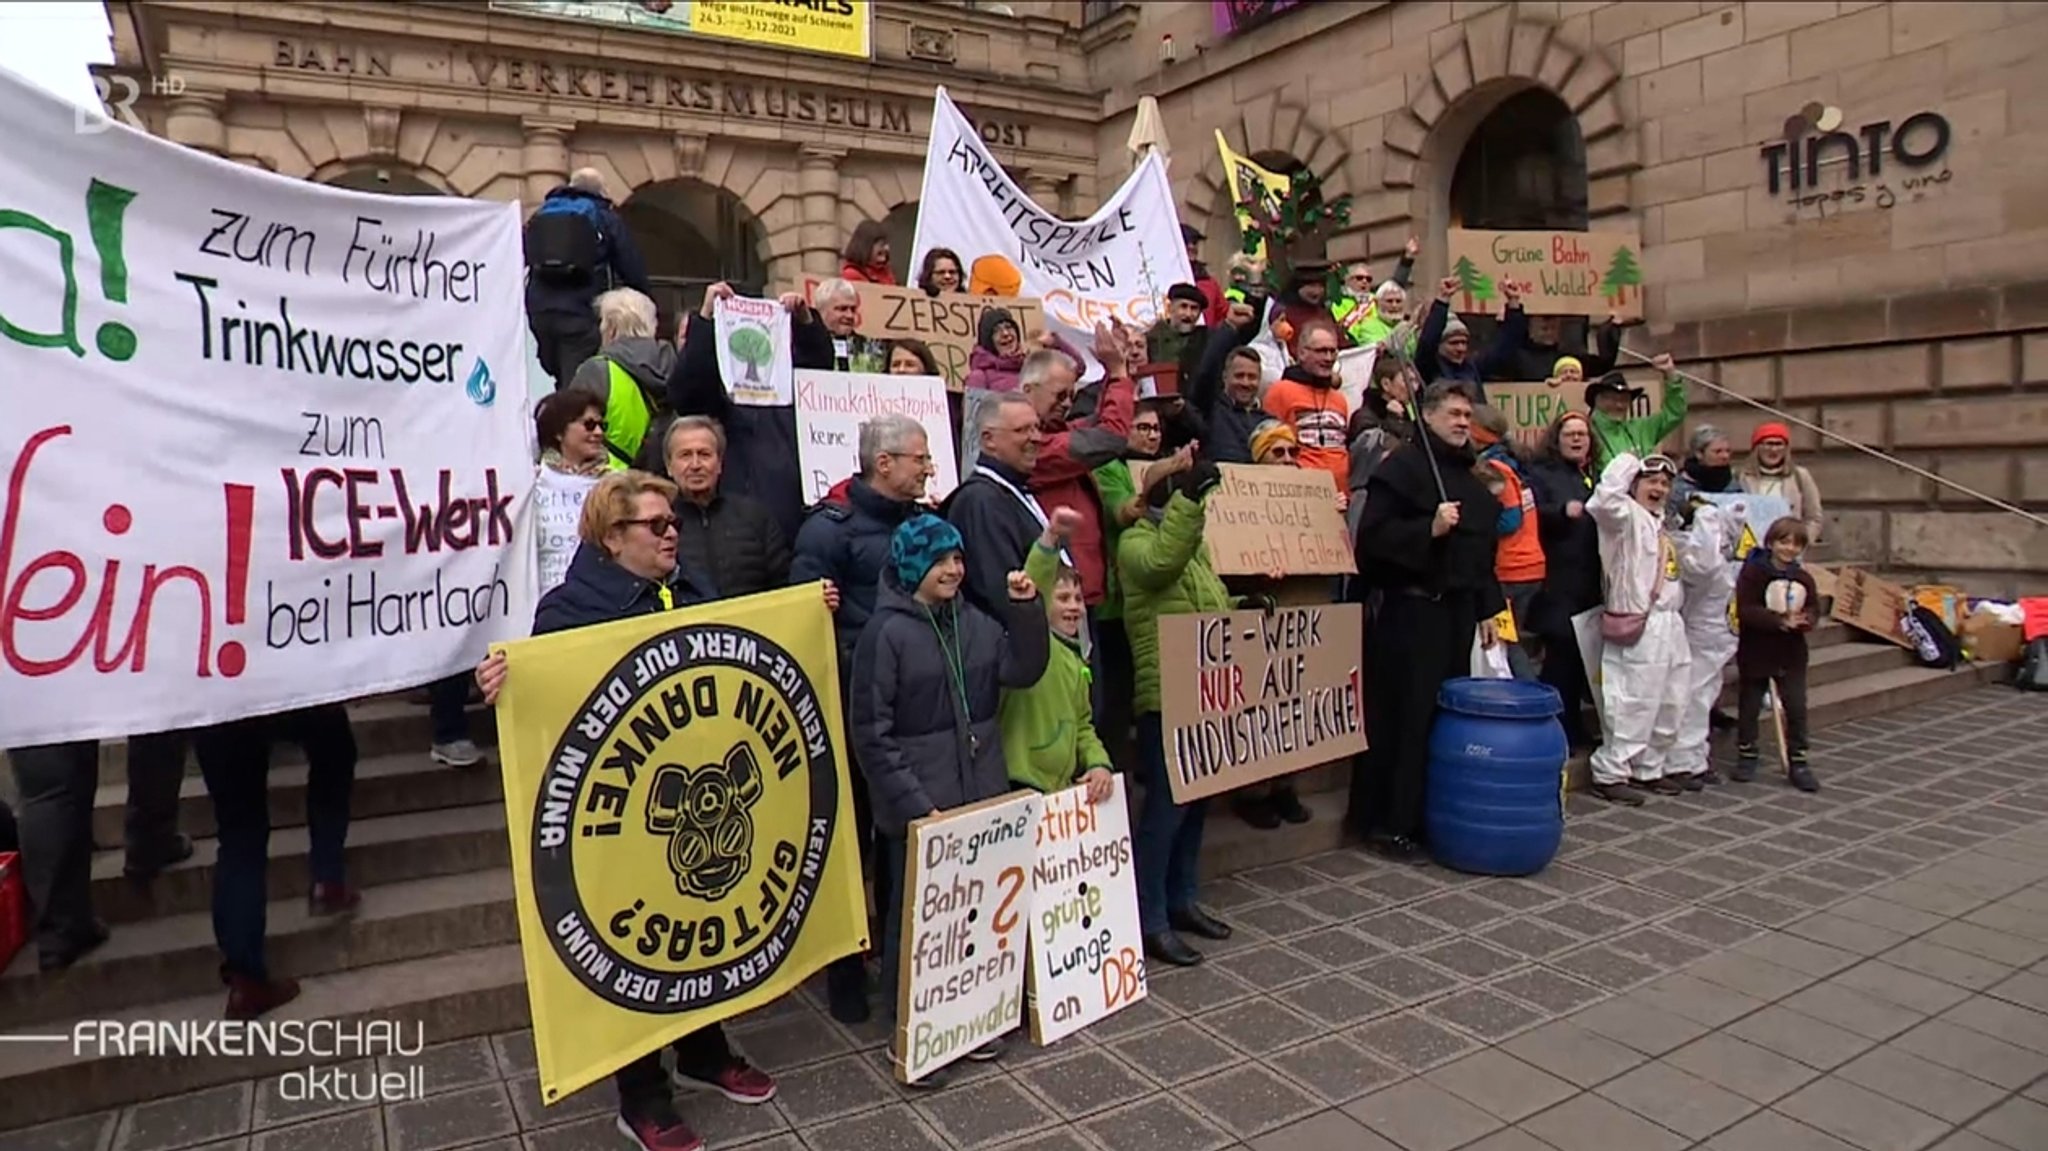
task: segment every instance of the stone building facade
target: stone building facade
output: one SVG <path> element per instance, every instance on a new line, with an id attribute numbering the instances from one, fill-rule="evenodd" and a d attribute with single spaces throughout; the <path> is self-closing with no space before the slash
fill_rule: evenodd
<path id="1" fill-rule="evenodd" d="M 1071 25 L 1045 16 L 987 13 L 962 4 L 874 4 L 872 61 L 523 14 L 479 0 L 453 3 L 299 2 L 293 4 L 150 0 L 107 5 L 114 31 L 116 72 L 138 81 L 140 117 L 159 135 L 282 174 L 367 189 L 537 201 L 575 168 L 601 171 L 645 248 L 667 312 L 718 278 L 762 288 L 836 270 L 844 239 L 860 219 L 887 220 L 908 255 L 935 84 L 946 84 L 1020 183 L 1050 209 L 1072 212 L 1094 202 L 1099 111 Z"/>
<path id="2" fill-rule="evenodd" d="M 1140 96 L 1155 96 L 1172 146 L 1184 215 L 1211 235 L 1211 260 L 1227 255 L 1232 228 L 1212 136 L 1218 128 L 1241 154 L 1305 164 L 1354 201 L 1351 230 L 1328 241 L 1332 259 L 1372 258 L 1382 275 L 1410 234 L 1423 240 L 1422 282 L 1444 275 L 1443 229 L 1474 218 L 1472 152 L 1488 123 L 1517 101 L 1551 102 L 1566 129 L 1556 164 L 1487 172 L 1497 184 L 1567 175 L 1583 189 L 1583 226 L 1641 233 L 1648 327 L 1629 334 L 1630 347 L 1673 350 L 1692 372 L 1994 497 L 2048 510 L 2048 70 L 2048 5 L 2031 3 L 1416 2 L 1286 5 L 1225 35 L 1210 4 L 1122 5 L 1083 28 L 1095 80 L 1106 92 L 1098 145 L 1104 182 L 1124 170 L 1123 146 Z M 1971 586 L 2048 592 L 2048 532 L 1892 465 L 1799 431 L 1793 443 L 1825 492 L 1833 553 Z M 1761 413 L 1700 391 L 1697 410 L 1746 446 Z M 1796 186 L 1785 164 L 1796 151 L 1801 163 Z M 1166 36 L 1176 61 L 1161 64 Z"/>
<path id="3" fill-rule="evenodd" d="M 886 219 L 907 257 L 934 85 L 946 84 L 1023 187 L 1050 209 L 1083 216 L 1131 169 L 1128 141 L 1141 96 L 1157 100 L 1184 218 L 1208 233 L 1210 262 L 1221 263 L 1235 236 L 1213 135 L 1270 167 L 1308 167 L 1354 202 L 1351 228 L 1328 238 L 1328 256 L 1389 264 L 1410 234 L 1422 240 L 1421 280 L 1441 276 L 1447 226 L 1568 226 L 1640 233 L 1648 320 L 1629 346 L 1675 351 L 1692 372 L 1994 497 L 2048 509 L 2048 70 L 2048 3 L 1689 2 L 1148 2 L 875 3 L 872 60 L 797 53 L 505 13 L 485 3 L 163 1 L 111 3 L 118 71 L 181 84 L 141 103 L 155 132 L 288 175 L 365 187 L 535 200 L 577 166 L 604 171 L 649 250 L 670 308 L 716 277 L 769 287 L 835 268 L 842 239 L 861 218 Z M 1803 430 L 1794 441 L 1828 497 L 1831 553 L 1987 589 L 2048 590 L 2048 531 Z M 1701 390 L 1697 408 L 1745 447 L 1760 413 Z"/>

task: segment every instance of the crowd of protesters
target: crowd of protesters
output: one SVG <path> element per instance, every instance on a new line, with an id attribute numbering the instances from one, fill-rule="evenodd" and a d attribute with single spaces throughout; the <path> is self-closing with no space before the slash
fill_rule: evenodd
<path id="1" fill-rule="evenodd" d="M 1259 262 L 1233 257 L 1224 286 L 1198 260 L 1201 234 L 1184 229 L 1195 277 L 1170 287 L 1150 328 L 1097 327 L 1088 355 L 1051 333 L 1033 338 L 1002 308 L 984 311 L 966 383 L 989 396 L 966 415 L 962 482 L 939 507 L 926 498 L 935 467 L 932 430 L 903 415 L 881 415 L 860 426 L 857 470 L 808 507 L 798 469 L 796 408 L 734 404 L 710 337 L 715 303 L 735 290 L 716 283 L 672 342 L 663 339 L 639 254 L 595 173 L 579 172 L 529 224 L 529 319 L 543 365 L 559 386 L 534 413 L 541 469 L 599 479 L 583 504 L 579 548 L 532 621 L 536 635 L 821 580 L 836 629 L 862 851 L 882 928 L 879 987 L 861 955 L 834 963 L 827 978 L 831 1014 L 851 1024 L 892 1005 L 907 824 L 1017 788 L 1084 786 L 1100 802 L 1118 769 L 1133 774 L 1135 867 L 1146 956 L 1169 966 L 1203 962 L 1194 940 L 1227 940 L 1232 927 L 1200 904 L 1199 863 L 1208 802 L 1173 803 L 1161 722 L 1160 617 L 1271 602 L 1284 570 L 1251 579 L 1218 577 L 1205 544 L 1204 503 L 1228 463 L 1319 469 L 1331 474 L 1358 561 L 1341 594 L 1365 606 L 1368 751 L 1354 764 L 1347 824 L 1390 861 L 1423 857 L 1428 740 L 1439 688 L 1512 627 L 1508 672 L 1556 687 L 1569 741 L 1593 750 L 1594 794 L 1619 804 L 1721 782 L 1706 751 L 1725 663 L 1739 668 L 1736 779 L 1755 777 L 1759 718 L 1767 690 L 1784 713 L 1792 783 L 1817 788 L 1805 757 L 1804 631 L 1812 626 L 1813 583 L 1798 561 L 1820 530 L 1820 496 L 1780 424 L 1760 426 L 1740 468 L 1723 433 L 1698 428 L 1681 464 L 1659 450 L 1685 420 L 1686 388 L 1664 356 L 1662 407 L 1640 415 L 1641 390 L 1615 368 L 1622 328 L 1610 319 L 1588 350 L 1563 348 L 1557 317 L 1528 316 L 1512 281 L 1486 347 L 1451 309 L 1454 279 L 1413 314 L 1408 281 L 1420 247 L 1411 240 L 1391 279 L 1376 285 L 1369 265 L 1296 265 L 1274 293 Z M 356 752 L 345 709 L 336 705 L 129 741 L 128 871 L 141 880 L 191 855 L 173 802 L 189 746 L 197 758 L 220 825 L 214 913 L 231 1018 L 254 1018 L 295 997 L 298 985 L 264 965 L 269 756 L 280 740 L 307 751 L 312 915 L 351 915 L 362 902 L 342 867 Z M 20 835 L 44 968 L 72 964 L 108 936 L 90 909 L 90 824 L 97 745 L 12 749 L 23 806 Z M 857 283 L 895 285 L 887 233 L 872 221 L 853 230 L 837 277 L 783 297 L 797 367 L 938 375 L 931 350 L 911 339 L 878 345 L 858 335 Z M 702 1146 L 675 1109 L 657 1052 L 618 1073 L 622 1129 L 651 1151 Z M 714 1025 L 673 1044 L 677 1076 L 747 1104 L 771 1098 L 776 1083 L 737 1055 Z M 483 761 L 466 728 L 470 689 L 494 701 L 507 673 L 500 655 L 432 689 L 435 759 L 465 769 Z M 1487 401 L 1488 383 L 1536 380 L 1581 394 L 1531 445 Z M 1732 517 L 1702 497 L 1732 490 L 1780 496 L 1792 510 L 1736 572 Z M 1312 819 L 1300 795 L 1279 779 L 1231 796 L 1235 814 L 1260 829 Z M 910 281 L 933 296 L 976 288 L 958 253 L 933 249 Z M 1375 350 L 1355 406 L 1340 377 L 1340 355 L 1353 346 Z"/>

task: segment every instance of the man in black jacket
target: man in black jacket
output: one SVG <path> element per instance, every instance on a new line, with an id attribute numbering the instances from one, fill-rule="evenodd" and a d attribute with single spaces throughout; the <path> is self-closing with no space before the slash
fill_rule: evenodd
<path id="1" fill-rule="evenodd" d="M 720 372 L 713 315 L 715 300 L 736 295 L 729 283 L 712 284 L 698 313 L 690 315 L 683 350 L 667 382 L 668 404 L 678 416 L 707 415 L 723 427 L 737 465 L 729 494 L 749 496 L 765 507 L 779 529 L 783 540 L 792 539 L 801 528 L 805 504 L 797 446 L 794 395 L 770 404 L 736 404 Z M 789 353 L 795 368 L 825 370 L 845 367 L 838 343 L 851 338 L 858 319 L 858 300 L 852 286 L 836 278 L 819 285 L 808 304 L 797 293 L 785 293 L 779 300 L 792 317 Z"/>
<path id="2" fill-rule="evenodd" d="M 525 290 L 527 318 L 543 365 L 554 378 L 558 390 L 567 386 L 578 368 L 599 351 L 601 340 L 594 304 L 599 295 L 615 287 L 629 287 L 649 296 L 653 295 L 643 259 L 631 234 L 615 210 L 600 172 L 588 168 L 575 171 L 568 183 L 549 192 L 526 225 L 528 274 Z M 562 247 L 562 228 L 583 231 L 584 252 L 572 254 Z"/>
<path id="3" fill-rule="evenodd" d="M 789 585 L 792 559 L 787 537 L 762 504 L 748 497 L 720 491 L 726 447 L 725 433 L 714 420 L 701 416 L 679 416 L 668 428 L 663 443 L 668 472 L 680 493 L 674 504 L 679 535 L 677 549 L 684 566 L 710 574 L 720 598 L 744 596 Z"/>
<path id="4" fill-rule="evenodd" d="M 1472 405 L 1458 382 L 1442 381 L 1426 390 L 1414 441 L 1397 447 L 1374 469 L 1358 529 L 1356 559 L 1368 615 L 1366 646 L 1369 750 L 1354 767 L 1348 820 L 1378 854 L 1402 862 L 1420 859 L 1429 738 L 1439 690 L 1446 679 L 1467 675 L 1475 631 L 1488 646 L 1496 642 L 1493 619 L 1505 606 L 1494 568 L 1499 501 L 1472 471 L 1476 459 L 1470 437 Z"/>
<path id="5" fill-rule="evenodd" d="M 1268 416 L 1259 404 L 1259 392 L 1264 366 L 1257 353 L 1247 346 L 1258 333 L 1258 319 L 1267 307 L 1264 297 L 1255 296 L 1229 303 L 1226 321 L 1212 333 L 1192 379 L 1182 382 L 1189 408 L 1205 423 L 1202 448 L 1205 457 L 1216 463 L 1253 463 L 1249 445 L 1251 434 Z"/>
<path id="6" fill-rule="evenodd" d="M 1562 317 L 1551 315 L 1530 315 L 1527 319 L 1527 330 L 1519 346 L 1505 348 L 1503 357 L 1491 366 L 1486 381 L 1523 382 L 1546 380 L 1556 375 L 1556 364 L 1561 357 L 1570 356 L 1580 360 L 1584 379 L 1596 379 L 1615 368 L 1623 331 L 1619 317 L 1611 316 L 1594 332 L 1595 348 L 1590 351 L 1565 349 L 1561 344 Z"/>
<path id="7" fill-rule="evenodd" d="M 964 538 L 964 554 L 969 557 L 964 592 L 984 611 L 1003 620 L 1008 602 L 1007 573 L 1021 568 L 1033 540 L 1043 531 L 1047 515 L 1030 490 L 1030 478 L 1045 440 L 1036 406 L 1021 393 L 1001 393 L 976 409 L 977 425 L 974 431 L 980 450 L 975 471 L 949 497 L 942 512 Z"/>
<path id="8" fill-rule="evenodd" d="M 926 510 L 921 502 L 934 469 L 926 431 L 915 419 L 899 413 L 886 413 L 860 424 L 857 447 L 860 473 L 848 486 L 845 503 L 822 501 L 813 507 L 796 539 L 791 583 L 828 579 L 843 590 L 834 618 L 843 691 L 849 690 L 856 644 L 876 608 L 882 575 L 889 565 L 892 536 L 902 523 Z M 856 1025 L 869 1017 L 864 957 L 855 955 L 833 962 L 827 970 L 828 1005 L 835 1020 Z M 875 866 L 879 846 L 874 838 L 872 807 L 861 772 L 855 774 L 864 784 L 855 789 L 857 830 L 874 888 L 877 912 L 889 905 L 889 887 L 898 878 Z M 852 715 L 850 700 L 841 714 Z"/>

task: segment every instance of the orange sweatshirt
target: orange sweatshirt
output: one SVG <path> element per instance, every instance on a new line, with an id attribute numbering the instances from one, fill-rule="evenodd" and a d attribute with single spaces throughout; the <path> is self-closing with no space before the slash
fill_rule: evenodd
<path id="1" fill-rule="evenodd" d="M 1298 369 L 1289 369 L 1289 374 L 1273 382 L 1265 395 L 1263 405 L 1267 413 L 1293 427 L 1300 445 L 1300 462 L 1303 467 L 1321 468 L 1332 473 L 1340 493 L 1349 489 L 1349 462 L 1347 432 L 1350 416 L 1349 404 L 1342 391 L 1334 387 L 1320 387 L 1288 377 Z"/>
<path id="2" fill-rule="evenodd" d="M 1538 515 L 1533 490 L 1510 464 L 1497 459 L 1488 461 L 1503 476 L 1506 485 L 1499 498 L 1504 509 L 1521 509 L 1520 521 L 1513 531 L 1499 538 L 1496 554 L 1496 576 L 1503 583 L 1526 583 L 1543 581 L 1546 575 L 1546 561 L 1539 534 Z"/>

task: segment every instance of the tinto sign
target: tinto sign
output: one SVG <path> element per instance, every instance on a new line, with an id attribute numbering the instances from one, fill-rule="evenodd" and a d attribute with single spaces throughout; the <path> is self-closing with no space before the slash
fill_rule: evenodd
<path id="1" fill-rule="evenodd" d="M 1895 126 L 1889 119 L 1866 124 L 1856 133 L 1839 130 L 1840 111 L 1832 108 L 1810 108 L 1787 124 L 1787 138 L 1763 145 L 1760 150 L 1765 166 L 1770 195 L 1817 186 L 1821 164 L 1848 163 L 1848 180 L 1862 180 L 1866 162 L 1871 179 L 1880 175 L 1886 153 L 1907 169 L 1924 169 L 1941 162 L 1951 142 L 1952 128 L 1944 116 L 1930 110 L 1916 113 Z"/>

